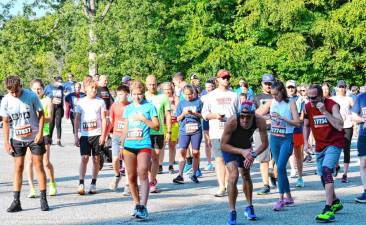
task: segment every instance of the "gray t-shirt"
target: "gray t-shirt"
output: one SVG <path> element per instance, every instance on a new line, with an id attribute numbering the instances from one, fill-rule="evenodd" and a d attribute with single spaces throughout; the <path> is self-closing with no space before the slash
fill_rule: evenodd
<path id="1" fill-rule="evenodd" d="M 43 111 L 43 108 L 41 102 L 36 94 L 29 90 L 23 89 L 22 95 L 18 98 L 12 96 L 11 94 L 7 94 L 1 101 L 0 114 L 3 117 L 7 117 L 11 118 L 12 122 L 12 127 L 10 135 L 12 139 L 25 142 L 34 141 L 35 137 L 39 130 L 39 119 L 37 113 Z"/>

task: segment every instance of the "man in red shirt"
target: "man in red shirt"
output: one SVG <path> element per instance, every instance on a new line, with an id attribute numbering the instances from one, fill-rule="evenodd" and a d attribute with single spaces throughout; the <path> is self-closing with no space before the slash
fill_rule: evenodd
<path id="1" fill-rule="evenodd" d="M 334 213 L 342 209 L 343 206 L 339 199 L 337 199 L 334 189 L 334 183 L 332 174 L 335 167 L 339 160 L 340 155 L 344 146 L 344 140 L 343 121 L 340 112 L 340 106 L 335 101 L 323 97 L 323 92 L 320 85 L 311 85 L 308 89 L 308 95 L 309 101 L 305 106 L 304 134 L 305 136 L 305 149 L 307 149 L 308 137 L 309 139 L 310 127 L 316 142 L 316 158 L 318 174 L 321 176 L 321 180 L 326 192 L 326 205 L 322 213 L 319 214 L 316 218 L 317 221 L 326 222 L 331 222 L 335 221 Z"/>

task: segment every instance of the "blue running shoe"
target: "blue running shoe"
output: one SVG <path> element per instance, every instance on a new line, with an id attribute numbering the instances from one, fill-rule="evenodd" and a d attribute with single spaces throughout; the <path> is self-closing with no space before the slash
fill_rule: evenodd
<path id="1" fill-rule="evenodd" d="M 141 205 L 137 212 L 135 216 L 137 220 L 138 219 L 141 220 L 145 220 L 147 219 L 149 214 L 148 213 L 147 208 L 145 206 Z"/>
<path id="2" fill-rule="evenodd" d="M 231 211 L 229 215 L 228 224 L 229 225 L 237 225 L 236 219 L 237 217 L 236 211 Z"/>
<path id="3" fill-rule="evenodd" d="M 254 212 L 254 207 L 252 206 L 247 206 L 244 213 L 245 217 L 249 220 L 256 220 L 257 217 L 256 216 Z"/>
<path id="4" fill-rule="evenodd" d="M 202 177 L 202 173 L 200 169 L 199 168 L 196 172 L 196 177 Z"/>
<path id="5" fill-rule="evenodd" d="M 184 168 L 183 171 L 184 174 L 188 173 L 192 168 L 192 164 L 190 164 L 186 163 Z"/>

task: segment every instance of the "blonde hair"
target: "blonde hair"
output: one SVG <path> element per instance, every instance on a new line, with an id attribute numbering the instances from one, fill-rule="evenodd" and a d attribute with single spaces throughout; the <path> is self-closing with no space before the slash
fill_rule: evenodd
<path id="1" fill-rule="evenodd" d="M 140 90 L 144 93 L 145 92 L 145 88 L 144 84 L 140 81 L 136 80 L 137 81 L 132 81 L 130 88 L 131 93 L 134 89 L 138 89 Z"/>

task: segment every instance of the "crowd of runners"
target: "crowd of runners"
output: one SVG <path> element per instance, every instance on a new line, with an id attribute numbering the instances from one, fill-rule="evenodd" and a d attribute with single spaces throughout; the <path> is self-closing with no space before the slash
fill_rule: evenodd
<path id="1" fill-rule="evenodd" d="M 8 93 L 2 98 L 0 112 L 3 122 L 4 149 L 14 160 L 13 194 L 14 199 L 7 211 L 17 212 L 22 210 L 20 198 L 24 166 L 27 170 L 30 189 L 29 198 L 35 198 L 38 194 L 33 183 L 33 170 L 36 171 L 42 212 L 49 210 L 47 199 L 47 179 L 49 196 L 57 196 L 57 187 L 54 174 L 57 165 L 53 165 L 50 156 L 52 145 L 56 144 L 62 147 L 62 118 L 70 119 L 73 129 L 75 146 L 80 149 L 79 183 L 75 188 L 80 195 L 98 193 L 97 180 L 100 169 L 101 154 L 107 141 L 111 139 L 112 163 L 114 176 L 109 188 L 114 191 L 118 188 L 122 175 L 126 175 L 123 195 L 133 197 L 133 217 L 143 220 L 148 218 L 148 199 L 150 193 L 159 193 L 159 176 L 164 170 L 163 166 L 165 147 L 169 156 L 168 172 L 174 176 L 172 182 L 178 185 L 185 184 L 187 178 L 198 184 L 203 171 L 215 171 L 218 185 L 215 197 L 228 197 L 229 209 L 228 225 L 237 225 L 236 200 L 238 194 L 237 185 L 239 172 L 243 180 L 243 189 L 248 205 L 245 209 L 245 216 L 252 221 L 256 219 L 253 204 L 253 187 L 250 170 L 255 160 L 259 163 L 263 186 L 257 195 L 265 195 L 277 189 L 280 198 L 272 205 L 275 212 L 296 204 L 291 194 L 286 165 L 291 167 L 290 177 L 297 178 L 296 187 L 300 189 L 306 185 L 303 178 L 303 163 L 311 161 L 315 154 L 318 175 L 325 192 L 325 206 L 316 217 L 317 222 L 335 222 L 335 213 L 343 209 L 342 201 L 335 194 L 334 179 L 342 168 L 341 182 L 348 183 L 351 141 L 353 136 L 357 137 L 357 145 L 363 189 L 354 200 L 366 204 L 366 98 L 365 87 L 348 86 L 344 80 L 339 80 L 333 89 L 328 83 L 304 85 L 292 80 L 282 81 L 269 74 L 261 76 L 261 89 L 256 94 L 245 79 L 240 79 L 238 88 L 230 83 L 231 73 L 223 68 L 213 77 L 207 80 L 202 89 L 198 75 L 192 74 L 186 81 L 183 73 L 177 72 L 170 81 L 161 83 L 154 74 L 147 76 L 145 80 L 135 80 L 125 75 L 116 90 L 108 90 L 108 79 L 107 75 L 85 76 L 82 82 L 75 82 L 73 74 L 68 74 L 68 81 L 63 83 L 62 77 L 55 77 L 54 82 L 46 86 L 41 79 L 34 79 L 27 85 L 17 75 L 7 76 L 4 83 Z M 87 191 L 85 178 L 89 158 L 92 162 L 92 179 Z M 200 167 L 200 150 L 203 139 L 207 165 L 204 169 Z M 343 166 L 339 162 L 342 151 L 344 156 Z M 52 134 L 55 128 L 57 132 L 55 141 Z M 179 161 L 175 162 L 177 153 Z"/>

